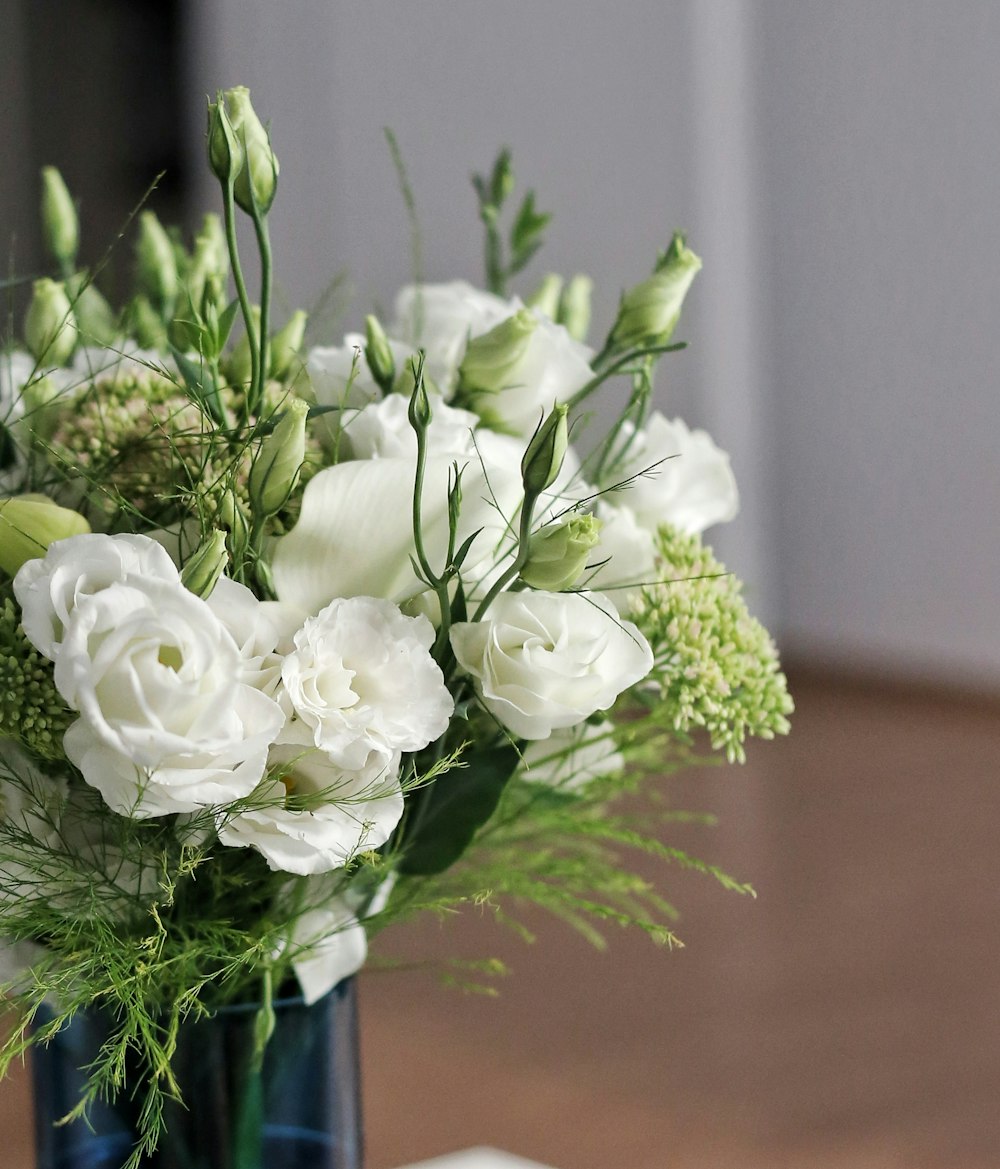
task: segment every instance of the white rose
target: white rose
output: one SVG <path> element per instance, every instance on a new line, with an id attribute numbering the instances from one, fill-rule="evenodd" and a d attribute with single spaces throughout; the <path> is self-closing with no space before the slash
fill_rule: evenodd
<path id="1" fill-rule="evenodd" d="M 396 300 L 396 320 L 389 332 L 415 349 L 420 348 L 425 351 L 425 370 L 436 385 L 448 396 L 454 388 L 457 374 L 469 338 L 485 333 L 516 311 L 520 302 L 508 302 L 490 293 L 482 291 L 463 280 L 439 284 L 410 285 L 401 290 Z"/>
<path id="2" fill-rule="evenodd" d="M 371 372 L 365 356 L 366 337 L 358 332 L 345 335 L 342 346 L 332 347 L 315 347 L 307 353 L 306 368 L 318 405 L 343 407 L 360 407 L 381 397 L 382 393 Z M 398 341 L 389 340 L 389 344 L 398 370 L 402 369 L 413 352 L 411 347 Z M 352 370 L 356 376 L 351 379 Z"/>
<path id="3" fill-rule="evenodd" d="M 718 448 L 704 429 L 691 431 L 681 419 L 670 421 L 655 411 L 650 417 L 645 428 L 637 434 L 627 428 L 623 429 L 623 440 L 629 443 L 625 459 L 615 464 L 615 482 L 630 480 L 627 486 L 609 497 L 615 505 L 628 507 L 643 526 L 655 532 L 661 524 L 668 523 L 690 534 L 700 533 L 714 524 L 731 520 L 737 513 L 739 504 L 737 487 L 727 454 Z"/>
<path id="4" fill-rule="evenodd" d="M 164 548 L 147 536 L 85 534 L 52 543 L 44 558 L 27 561 L 18 572 L 13 583 L 15 596 L 21 609 L 24 632 L 39 652 L 52 659 L 57 656 L 64 632 L 78 603 L 114 583 L 141 577 L 179 584 L 179 573 Z"/>
<path id="5" fill-rule="evenodd" d="M 64 734 L 65 753 L 114 811 L 138 817 L 162 815 L 230 802 L 249 794 L 263 776 L 269 746 L 285 721 L 279 704 L 243 680 L 245 666 L 235 641 L 207 604 L 176 583 L 141 577 L 112 584 L 91 595 L 77 598 L 55 661 L 54 683 L 68 704 L 82 715 Z"/>
<path id="6" fill-rule="evenodd" d="M 292 927 L 289 950 L 292 955 L 292 964 L 306 1004 L 311 1005 L 363 966 L 367 955 L 367 940 L 365 931 L 342 898 L 333 898 L 321 907 L 310 909 L 296 918 Z"/>
<path id="7" fill-rule="evenodd" d="M 295 650 L 285 657 L 282 667 L 283 689 L 297 717 L 311 729 L 314 743 L 339 766 L 353 771 L 372 765 L 372 755 L 386 760 L 397 752 L 418 750 L 445 732 L 454 706 L 440 670 L 429 651 L 435 635 L 427 618 L 404 616 L 395 604 L 380 598 L 357 597 L 335 600 L 304 625 L 294 638 Z"/>
<path id="8" fill-rule="evenodd" d="M 613 604 L 602 594 L 528 592 L 505 592 L 495 599 L 483 621 L 456 624 L 451 631 L 451 643 L 461 667 L 472 676 L 477 694 L 488 711 L 517 736 L 526 739 L 545 739 L 556 729 L 574 726 L 599 710 L 607 709 L 621 692 L 644 677 L 652 667 L 652 652 L 645 638 L 633 624 L 621 620 Z"/>
<path id="9" fill-rule="evenodd" d="M 343 433 L 351 458 L 358 459 L 397 457 L 415 459 L 417 452 L 416 435 L 409 421 L 409 400 L 404 394 L 392 393 L 379 401 L 370 403 L 358 410 L 346 412 L 342 421 Z M 480 422 L 476 414 L 450 406 L 437 396 L 431 396 L 432 419 L 427 431 L 427 453 L 465 460 L 476 457 L 476 446 L 471 433 Z"/>
<path id="10" fill-rule="evenodd" d="M 218 838 L 229 847 L 251 847 L 260 852 L 271 869 L 302 875 L 328 872 L 346 866 L 360 850 L 377 848 L 386 842 L 403 813 L 403 797 L 398 778 L 399 754 L 386 761 L 376 755 L 372 765 L 359 771 L 347 771 L 334 765 L 325 754 L 313 746 L 309 734 L 299 735 L 300 742 L 286 741 L 272 748 L 269 762 L 271 774 L 281 778 L 269 778 L 259 785 L 245 807 L 221 812 L 217 818 Z"/>
<path id="11" fill-rule="evenodd" d="M 595 778 L 621 773 L 626 761 L 614 742 L 612 725 L 607 719 L 595 724 L 587 722 L 575 727 L 555 731 L 547 738 L 530 742 L 524 750 L 518 774 L 523 780 L 571 792 L 579 790 Z"/>

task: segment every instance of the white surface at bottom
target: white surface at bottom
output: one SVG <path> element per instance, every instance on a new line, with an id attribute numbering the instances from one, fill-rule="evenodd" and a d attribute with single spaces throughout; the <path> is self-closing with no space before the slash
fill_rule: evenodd
<path id="1" fill-rule="evenodd" d="M 403 1169 L 550 1169 L 536 1162 L 529 1161 L 517 1156 L 487 1147 L 479 1147 L 457 1152 L 401 1168 Z"/>

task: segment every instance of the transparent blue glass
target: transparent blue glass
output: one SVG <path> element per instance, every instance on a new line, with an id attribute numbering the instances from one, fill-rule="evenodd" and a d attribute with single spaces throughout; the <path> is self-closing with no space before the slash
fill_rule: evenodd
<path id="1" fill-rule="evenodd" d="M 347 979 L 316 1004 L 307 1007 L 299 998 L 275 1001 L 276 1026 L 259 1068 L 254 1060 L 254 1022 L 258 1004 L 226 1006 L 211 1017 L 183 1026 L 174 1062 L 186 1107 L 169 1105 L 166 1132 L 155 1155 L 144 1163 L 150 1169 L 362 1169 L 362 1153 L 357 1011 L 354 979 Z M 125 1092 L 112 1104 L 95 1104 L 87 1122 L 55 1125 L 79 1100 L 86 1076 L 80 1069 L 92 1062 L 109 1030 L 102 1015 L 83 1013 L 49 1043 L 33 1050 L 37 1169 L 121 1169 L 134 1146 L 137 1103 Z"/>

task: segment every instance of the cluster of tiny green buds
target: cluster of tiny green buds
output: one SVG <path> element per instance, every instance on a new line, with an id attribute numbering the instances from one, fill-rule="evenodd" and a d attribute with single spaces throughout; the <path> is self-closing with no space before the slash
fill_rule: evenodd
<path id="1" fill-rule="evenodd" d="M 139 234 L 136 246 L 136 275 L 140 290 L 156 308 L 164 312 L 171 308 L 178 293 L 179 281 L 176 254 L 170 237 L 154 212 L 148 210 L 141 213 L 139 219 Z"/>
<path id="2" fill-rule="evenodd" d="M 281 414 L 272 432 L 264 440 L 251 466 L 248 483 L 251 505 L 256 521 L 276 514 L 285 504 L 297 485 L 306 454 L 306 425 L 309 407 L 305 400 L 289 397 L 283 405 Z"/>
<path id="3" fill-rule="evenodd" d="M 459 372 L 461 391 L 470 395 L 491 394 L 499 392 L 511 385 L 518 365 L 523 359 L 539 321 L 530 309 L 522 308 L 486 333 L 469 341 Z"/>
<path id="4" fill-rule="evenodd" d="M 41 173 L 42 181 L 41 214 L 44 243 L 48 252 L 57 262 L 64 273 L 68 274 L 74 267 L 79 246 L 79 220 L 73 199 L 58 169 L 52 166 L 44 166 Z"/>
<path id="5" fill-rule="evenodd" d="M 557 322 L 564 282 L 563 278 L 557 274 L 549 273 L 543 279 L 534 292 L 525 299 L 526 306 L 538 309 L 552 320 Z"/>
<path id="6" fill-rule="evenodd" d="M 520 572 L 520 579 L 532 588 L 554 592 L 562 591 L 575 585 L 586 568 L 589 556 L 599 541 L 600 521 L 590 514 L 575 514 L 542 528 L 531 536 L 528 557 Z"/>
<path id="7" fill-rule="evenodd" d="M 687 248 L 684 235 L 678 232 L 674 236 L 668 249 L 661 257 L 652 276 L 629 290 L 623 295 L 610 339 L 615 349 L 623 350 L 642 345 L 662 345 L 669 341 L 679 319 L 684 300 L 694 278 L 702 265 L 700 258 Z"/>
<path id="8" fill-rule="evenodd" d="M 385 332 L 381 324 L 374 315 L 367 315 L 365 319 L 366 338 L 365 355 L 368 366 L 374 380 L 385 395 L 392 392 L 396 375 L 395 360 Z"/>
<path id="9" fill-rule="evenodd" d="M 586 340 L 589 331 L 591 316 L 591 300 L 593 285 L 592 279 L 584 274 L 576 274 L 567 284 L 561 296 L 556 320 L 565 327 L 572 337 L 581 342 Z"/>
<path id="10" fill-rule="evenodd" d="M 214 528 L 184 564 L 181 575 L 182 582 L 187 589 L 202 598 L 208 597 L 212 592 L 228 561 L 225 532 Z"/>
<path id="11" fill-rule="evenodd" d="M 255 206 L 263 215 L 268 212 L 275 197 L 279 167 L 278 161 L 271 146 L 269 134 L 252 107 L 248 88 L 239 85 L 218 94 L 216 102 L 209 105 L 209 120 L 208 139 L 210 163 L 214 172 L 223 183 L 233 182 L 235 202 L 248 214 L 252 214 Z"/>
<path id="12" fill-rule="evenodd" d="M 59 506 L 45 496 L 30 494 L 0 500 L 0 569 L 13 576 L 25 562 L 44 556 L 49 546 L 56 541 L 75 535 L 90 533 L 91 528 L 85 517 L 73 510 Z"/>
<path id="13" fill-rule="evenodd" d="M 64 283 L 44 278 L 34 281 L 32 297 L 27 310 L 24 326 L 24 339 L 29 350 L 39 363 L 63 366 L 73 353 L 78 337 L 75 317 L 70 299 Z"/>
<path id="14" fill-rule="evenodd" d="M 302 347 L 309 314 L 302 310 L 296 310 L 289 318 L 285 325 L 272 337 L 269 352 L 269 375 L 281 380 L 290 373 Z"/>
<path id="15" fill-rule="evenodd" d="M 526 500 L 533 501 L 544 491 L 554 483 L 560 472 L 568 447 L 568 405 L 556 404 L 538 426 L 524 453 L 521 463 L 522 483 L 524 488 Z"/>

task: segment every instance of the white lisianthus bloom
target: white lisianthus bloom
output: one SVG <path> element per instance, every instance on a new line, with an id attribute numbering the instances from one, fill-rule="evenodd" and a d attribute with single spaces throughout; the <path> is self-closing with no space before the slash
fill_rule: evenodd
<path id="1" fill-rule="evenodd" d="M 737 515 L 739 504 L 738 493 L 728 454 L 718 448 L 705 430 L 690 430 L 681 419 L 671 421 L 654 411 L 643 430 L 636 434 L 627 428 L 623 429 L 623 440 L 629 443 L 624 460 L 615 464 L 615 482 L 630 480 L 627 487 L 608 496 L 615 506 L 629 507 L 641 525 L 654 532 L 666 522 L 689 534 L 699 534 L 714 524 L 731 520 Z"/>
<path id="2" fill-rule="evenodd" d="M 653 533 L 638 523 L 634 514 L 626 507 L 617 507 L 602 499 L 595 505 L 595 515 L 602 522 L 598 543 L 591 553 L 590 560 L 596 567 L 584 575 L 582 583 L 587 587 L 609 592 L 620 612 L 627 614 L 633 611 L 641 595 L 641 586 L 652 584 L 657 578 L 655 543 Z"/>
<path id="3" fill-rule="evenodd" d="M 429 652 L 435 636 L 432 625 L 424 616 L 405 617 L 395 604 L 377 597 L 337 598 L 306 623 L 294 638 L 295 650 L 285 656 L 282 666 L 283 691 L 296 715 L 311 731 L 314 743 L 339 767 L 355 771 L 370 766 L 377 760 L 387 761 L 398 752 L 418 750 L 445 733 L 454 703 L 439 668 Z"/>
<path id="4" fill-rule="evenodd" d="M 396 321 L 389 331 L 390 336 L 400 337 L 412 350 L 424 349 L 426 372 L 447 397 L 454 389 L 458 370 L 469 338 L 486 333 L 520 307 L 520 301 L 509 302 L 460 280 L 446 283 L 406 286 L 396 297 Z"/>
<path id="5" fill-rule="evenodd" d="M 175 582 L 137 576 L 77 599 L 55 660 L 54 683 L 66 702 L 82 715 L 63 736 L 67 755 L 116 813 L 138 817 L 163 815 L 231 802 L 249 794 L 263 776 L 269 748 L 285 721 L 279 704 L 243 679 L 245 665 L 234 639 L 207 604 Z"/>
<path id="6" fill-rule="evenodd" d="M 342 345 L 334 347 L 314 347 L 307 353 L 305 366 L 318 405 L 359 408 L 382 397 L 382 393 L 369 368 L 365 354 L 367 341 L 363 334 L 352 333 L 345 336 Z M 389 344 L 397 370 L 401 370 L 414 351 L 412 347 L 404 343 L 390 339 Z"/>
<path id="7" fill-rule="evenodd" d="M 575 726 L 597 711 L 607 709 L 620 693 L 646 676 L 653 664 L 652 652 L 643 634 L 632 624 L 621 619 L 613 604 L 601 594 L 526 592 L 505 592 L 495 599 L 483 620 L 456 624 L 451 629 L 451 643 L 460 666 L 472 677 L 476 691 L 485 708 L 520 739 L 545 739 L 557 729 Z"/>
<path id="8" fill-rule="evenodd" d="M 416 458 L 417 450 L 416 435 L 408 418 L 409 400 L 404 394 L 392 393 L 379 401 L 370 403 L 358 410 L 345 412 L 342 421 L 342 437 L 346 442 L 351 457 L 355 459 L 394 458 Z M 463 459 L 473 459 L 478 456 L 472 433 L 480 421 L 476 414 L 450 406 L 437 396 L 431 396 L 431 421 L 426 433 L 428 454 Z"/>
<path id="9" fill-rule="evenodd" d="M 271 748 L 268 775 L 244 806 L 222 811 L 216 819 L 220 842 L 231 847 L 252 847 L 261 854 L 272 870 L 304 875 L 328 872 L 346 866 L 360 850 L 376 848 L 385 843 L 403 813 L 403 797 L 398 779 L 399 753 L 386 760 L 376 754 L 368 767 L 352 772 L 338 767 L 313 744 L 306 727 L 296 721 L 299 734 L 284 732 L 283 742 Z"/>
<path id="10" fill-rule="evenodd" d="M 164 548 L 150 538 L 140 535 L 83 534 L 52 543 L 44 557 L 26 562 L 18 572 L 13 583 L 14 592 L 22 613 L 22 624 L 26 635 L 38 651 L 52 660 L 57 656 L 65 630 L 78 603 L 115 583 L 140 578 L 148 580 L 154 579 L 180 586 L 180 575 Z"/>
<path id="11" fill-rule="evenodd" d="M 523 780 L 570 792 L 578 791 L 594 779 L 604 776 L 617 774 L 624 770 L 625 760 L 614 741 L 612 724 L 605 719 L 595 724 L 587 722 L 571 728 L 556 730 L 546 739 L 530 741 L 524 750 L 517 775 Z"/>
<path id="12" fill-rule="evenodd" d="M 357 972 L 364 964 L 367 954 L 367 940 L 365 930 L 342 898 L 331 898 L 320 907 L 309 909 L 294 919 L 288 947 L 292 955 L 292 965 L 307 1005 L 315 1003 L 344 979 Z"/>

